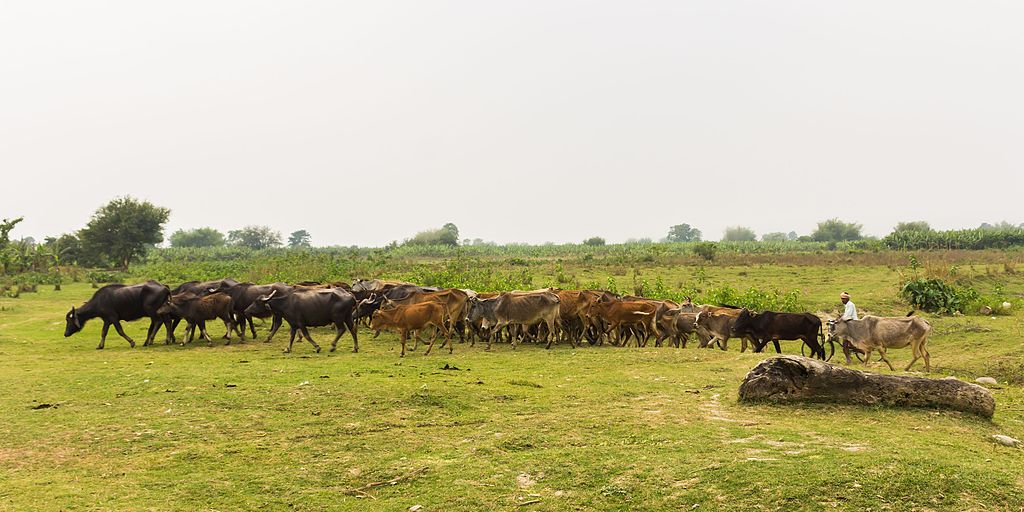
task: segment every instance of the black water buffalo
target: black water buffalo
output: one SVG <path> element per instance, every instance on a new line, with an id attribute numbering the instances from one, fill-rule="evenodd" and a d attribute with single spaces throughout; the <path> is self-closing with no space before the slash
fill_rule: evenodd
<path id="1" fill-rule="evenodd" d="M 150 345 L 160 328 L 161 319 L 156 311 L 169 300 L 170 288 L 155 281 L 150 280 L 145 283 L 134 285 L 111 284 L 98 289 L 91 298 L 79 308 L 72 307 L 66 316 L 65 338 L 80 331 L 88 320 L 99 317 L 104 321 L 101 333 L 101 341 L 96 349 L 103 349 L 109 328 L 112 324 L 117 333 L 126 340 L 134 348 L 135 342 L 124 332 L 120 322 L 136 320 L 147 317 L 151 320 L 144 345 Z M 167 342 L 173 341 L 173 335 L 168 321 Z"/>
<path id="2" fill-rule="evenodd" d="M 292 287 L 283 283 L 276 283 L 268 285 L 258 285 L 251 283 L 238 283 L 232 286 L 224 287 L 218 290 L 231 297 L 236 325 L 240 326 L 239 333 L 241 339 L 245 340 L 245 329 L 247 324 L 251 332 L 253 340 L 257 337 L 254 324 L 253 317 L 260 318 L 272 317 L 272 321 L 269 334 L 265 341 L 270 342 L 280 327 L 282 322 L 281 316 L 273 311 L 264 308 L 252 313 L 248 312 L 247 308 L 254 303 L 259 296 L 269 294 L 276 291 L 277 296 L 284 296 L 292 291 Z"/>
<path id="3" fill-rule="evenodd" d="M 347 328 L 352 334 L 354 345 L 353 352 L 358 352 L 358 339 L 352 316 L 355 305 L 355 298 L 351 293 L 339 288 L 325 289 L 294 290 L 289 293 L 279 296 L 276 291 L 257 297 L 245 311 L 252 316 L 267 310 L 282 317 L 290 325 L 290 338 L 288 347 L 284 352 L 290 352 L 297 333 L 301 332 L 302 336 L 314 346 L 318 353 L 321 347 L 311 338 L 307 328 L 334 324 L 337 331 L 330 350 L 334 352 L 338 341 Z"/>
<path id="4" fill-rule="evenodd" d="M 773 312 L 753 313 L 744 307 L 731 325 L 730 332 L 733 337 L 749 336 L 756 340 L 755 352 L 760 352 L 769 341 L 773 342 L 777 352 L 781 353 L 780 340 L 801 340 L 811 348 L 812 355 L 826 359 L 824 348 L 818 342 L 819 337 L 824 340 L 821 319 L 811 313 L 785 313 Z"/>

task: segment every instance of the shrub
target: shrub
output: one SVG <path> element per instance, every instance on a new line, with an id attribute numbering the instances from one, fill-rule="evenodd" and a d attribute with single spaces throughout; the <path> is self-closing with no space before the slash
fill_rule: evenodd
<path id="1" fill-rule="evenodd" d="M 968 306 L 980 299 L 978 292 L 969 287 L 959 287 L 947 283 L 940 279 L 930 278 L 917 278 L 908 282 L 902 287 L 900 295 L 915 307 L 925 311 L 943 314 L 952 314 L 958 312 L 962 313 L 968 310 Z"/>
<path id="2" fill-rule="evenodd" d="M 693 245 L 693 252 L 707 261 L 713 260 L 718 249 L 718 245 L 713 242 L 700 242 Z"/>

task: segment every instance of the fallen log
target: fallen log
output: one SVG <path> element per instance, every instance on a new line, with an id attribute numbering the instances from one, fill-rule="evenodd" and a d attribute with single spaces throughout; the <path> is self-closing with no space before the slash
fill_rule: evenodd
<path id="1" fill-rule="evenodd" d="M 882 404 L 891 406 L 945 408 L 971 413 L 990 418 L 994 415 L 995 402 L 990 392 L 981 386 L 950 377 L 943 379 L 875 374 L 851 369 L 808 358 L 788 355 L 765 359 L 750 371 L 739 388 L 740 401 L 749 402 L 764 401 L 785 403 L 796 402 L 809 402 L 866 405 Z"/>

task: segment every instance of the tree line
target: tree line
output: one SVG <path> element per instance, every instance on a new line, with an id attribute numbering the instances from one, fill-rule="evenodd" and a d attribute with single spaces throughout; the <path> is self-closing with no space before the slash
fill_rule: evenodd
<path id="1" fill-rule="evenodd" d="M 163 230 L 171 210 L 129 197 L 120 197 L 98 208 L 85 226 L 76 232 L 45 238 L 41 243 L 29 238 L 12 240 L 10 234 L 24 218 L 4 219 L 0 223 L 0 273 L 46 272 L 70 265 L 127 269 L 132 262 L 140 260 L 152 249 L 164 242 Z M 882 247 L 898 250 L 937 249 L 973 249 L 1000 248 L 1024 245 L 1024 224 L 1016 225 L 1005 222 L 982 225 L 974 229 L 938 231 L 924 221 L 899 222 L 892 232 L 881 239 L 870 239 Z M 285 241 L 282 233 L 267 226 L 250 225 L 225 233 L 209 227 L 176 230 L 167 238 L 172 248 L 199 248 L 232 246 L 258 250 L 282 247 L 297 248 L 312 248 L 312 236 L 304 229 L 293 231 Z M 824 242 L 833 243 L 863 240 L 862 225 L 834 218 L 819 222 L 811 234 L 802 236 L 793 231 L 763 233 L 759 239 L 764 242 Z M 384 249 L 406 246 L 460 246 L 459 229 L 454 223 L 448 223 L 439 228 L 419 232 L 401 243 L 394 241 Z M 703 232 L 696 227 L 685 223 L 671 226 L 663 242 L 682 243 L 703 242 Z M 730 226 L 723 234 L 722 242 L 756 242 L 759 238 L 753 229 L 743 226 Z M 603 246 L 606 242 L 604 238 L 595 236 L 582 241 L 585 246 Z M 464 239 L 460 245 L 497 245 L 478 239 Z M 712 253 L 715 245 L 705 242 L 700 251 Z M 654 242 L 645 238 L 636 242 Z"/>

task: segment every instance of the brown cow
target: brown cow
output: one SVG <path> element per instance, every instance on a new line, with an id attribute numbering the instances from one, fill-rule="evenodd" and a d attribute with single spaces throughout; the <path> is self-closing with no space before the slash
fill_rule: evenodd
<path id="1" fill-rule="evenodd" d="M 634 301 L 616 300 L 608 302 L 599 302 L 592 305 L 587 314 L 592 322 L 597 318 L 602 326 L 598 339 L 599 343 L 606 336 L 611 339 L 610 333 L 614 332 L 616 336 L 615 344 L 623 347 L 623 340 L 620 328 L 624 327 L 631 328 L 638 328 L 647 333 L 658 334 L 656 319 L 657 305 L 648 301 Z M 637 346 L 640 346 L 642 339 L 638 333 L 637 338 Z M 624 341 L 628 343 L 628 338 Z"/>
<path id="2" fill-rule="evenodd" d="M 696 331 L 700 340 L 700 348 L 706 348 L 716 341 L 721 350 L 727 350 L 728 341 L 732 335 L 731 331 L 732 325 L 742 310 L 737 308 L 709 306 L 705 305 L 700 308 L 694 322 Z M 752 350 L 758 347 L 758 342 L 748 335 L 742 336 L 741 352 L 746 351 L 748 340 L 752 346 Z"/>
<path id="3" fill-rule="evenodd" d="M 687 312 L 683 306 L 679 308 L 669 309 L 658 316 L 657 320 L 659 331 L 655 346 L 661 346 L 662 341 L 671 337 L 673 346 L 680 348 L 685 348 L 691 334 L 697 332 L 695 327 L 697 312 Z"/>
<path id="4" fill-rule="evenodd" d="M 465 342 L 465 321 L 468 311 L 468 302 L 469 296 L 465 291 L 458 289 L 445 289 L 438 291 L 430 292 L 422 291 L 414 292 L 404 298 L 393 300 L 397 304 L 402 304 L 406 305 L 427 302 L 437 302 L 445 305 L 449 316 L 453 323 L 452 327 L 459 336 L 461 341 Z"/>
<path id="5" fill-rule="evenodd" d="M 450 353 L 454 350 L 450 337 L 450 332 L 446 326 L 450 320 L 447 309 L 443 303 L 430 301 L 415 304 L 399 305 L 386 300 L 386 304 L 372 314 L 370 323 L 371 329 L 394 329 L 400 332 L 402 345 L 401 358 L 405 355 L 407 342 L 410 331 L 420 331 L 428 327 L 433 326 L 435 330 L 425 355 L 429 354 L 439 331 L 444 334 Z"/>

